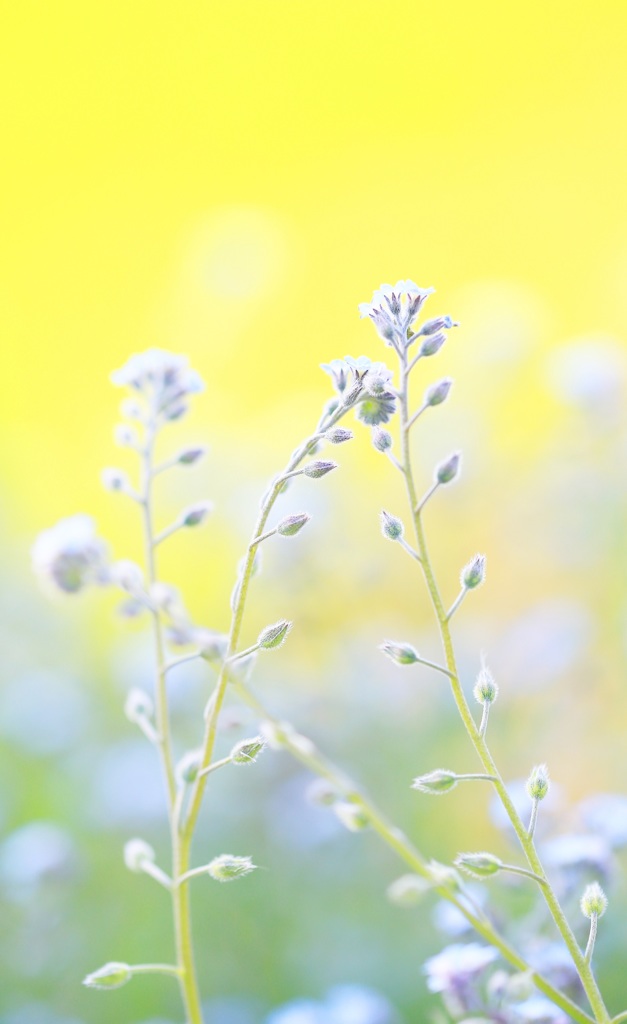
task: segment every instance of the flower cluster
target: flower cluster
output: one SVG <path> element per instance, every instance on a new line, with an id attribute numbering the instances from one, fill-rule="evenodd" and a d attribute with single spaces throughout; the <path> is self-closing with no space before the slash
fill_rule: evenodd
<path id="1" fill-rule="evenodd" d="M 186 357 L 157 348 L 151 348 L 144 352 L 131 356 L 123 366 L 111 374 L 111 381 L 118 386 L 131 388 L 142 395 L 153 413 L 161 415 L 166 419 L 173 420 L 180 418 L 187 410 L 186 397 L 204 390 L 204 384 L 197 372 L 189 368 L 189 361 Z"/>

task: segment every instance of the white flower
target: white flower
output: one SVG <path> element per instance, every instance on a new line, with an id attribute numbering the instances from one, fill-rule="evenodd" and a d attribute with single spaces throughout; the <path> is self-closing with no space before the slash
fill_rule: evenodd
<path id="1" fill-rule="evenodd" d="M 422 289 L 411 280 L 399 280 L 395 285 L 383 284 L 374 292 L 371 302 L 359 304 L 359 309 L 361 318 L 368 316 L 372 319 L 381 337 L 389 344 L 399 339 L 403 345 L 406 341 L 406 332 L 418 314 L 425 300 L 434 290 L 434 288 Z"/>
<path id="2" fill-rule="evenodd" d="M 428 959 L 424 965 L 424 970 L 427 976 L 427 986 L 431 992 L 446 992 L 468 982 L 478 975 L 498 957 L 498 951 L 492 947 L 484 946 L 478 943 L 454 944 L 447 947 L 439 954 Z"/>
<path id="3" fill-rule="evenodd" d="M 168 419 L 176 419 L 186 411 L 184 398 L 188 395 L 204 390 L 204 385 L 199 375 L 193 370 L 189 369 L 189 361 L 187 357 L 156 348 L 132 356 L 122 367 L 111 374 L 111 380 L 115 385 L 131 387 L 145 394 L 154 404 L 154 408 Z"/>
<path id="4" fill-rule="evenodd" d="M 79 514 L 61 520 L 52 527 L 39 534 L 32 548 L 32 562 L 34 570 L 41 579 L 52 583 L 65 592 L 72 593 L 79 591 L 90 582 L 102 582 L 101 577 L 106 549 L 106 545 L 95 533 L 95 525 L 90 516 Z"/>

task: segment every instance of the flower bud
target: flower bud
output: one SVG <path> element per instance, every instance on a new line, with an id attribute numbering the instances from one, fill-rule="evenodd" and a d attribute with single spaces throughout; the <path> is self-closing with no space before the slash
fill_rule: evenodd
<path id="1" fill-rule="evenodd" d="M 404 529 L 402 521 L 383 510 L 381 513 L 381 527 L 383 535 L 387 538 L 394 541 L 399 540 L 403 535 Z"/>
<path id="2" fill-rule="evenodd" d="M 350 440 L 355 436 L 352 431 L 348 429 L 340 427 L 335 427 L 326 431 L 324 436 L 331 444 L 340 444 Z"/>
<path id="3" fill-rule="evenodd" d="M 144 580 L 143 572 L 139 565 L 130 560 L 123 559 L 112 564 L 109 569 L 109 578 L 112 583 L 117 585 L 125 591 L 134 596 L 139 594 L 143 594 Z"/>
<path id="4" fill-rule="evenodd" d="M 544 763 L 534 767 L 526 784 L 527 792 L 529 796 L 532 800 L 541 800 L 545 798 L 549 790 L 549 776 L 547 767 Z"/>
<path id="5" fill-rule="evenodd" d="M 333 804 L 333 810 L 340 821 L 349 831 L 356 832 L 362 831 L 370 825 L 370 821 L 368 816 L 364 809 L 359 805 L 352 802 L 339 800 Z"/>
<path id="6" fill-rule="evenodd" d="M 461 576 L 461 585 L 467 589 L 474 589 L 481 585 L 485 580 L 486 560 L 486 556 L 481 554 L 477 554 L 469 561 L 462 571 Z"/>
<path id="7" fill-rule="evenodd" d="M 500 859 L 490 853 L 483 852 L 479 853 L 469 853 L 459 854 L 455 860 L 455 864 L 474 878 L 481 880 L 497 873 L 502 869 L 503 863 Z"/>
<path id="8" fill-rule="evenodd" d="M 275 624 L 267 627 L 259 633 L 258 642 L 259 646 L 263 649 L 273 649 L 282 645 L 291 629 L 292 623 L 287 620 L 281 620 Z"/>
<path id="9" fill-rule="evenodd" d="M 337 468 L 337 464 L 331 461 L 316 460 L 309 463 L 304 467 L 303 472 L 307 477 L 316 479 L 325 475 L 329 472 Z"/>
<path id="10" fill-rule="evenodd" d="M 118 988 L 127 983 L 132 977 L 132 971 L 128 964 L 117 962 L 109 962 L 94 972 L 86 976 L 83 983 L 86 987 L 98 989 L 111 989 Z"/>
<path id="11" fill-rule="evenodd" d="M 601 917 L 606 911 L 608 904 L 607 897 L 598 882 L 594 882 L 587 886 L 581 898 L 580 904 L 581 910 L 585 917 L 590 919 L 594 916 Z"/>
<path id="12" fill-rule="evenodd" d="M 441 463 L 436 467 L 435 478 L 439 484 L 446 484 L 452 481 L 458 474 L 461 458 L 461 453 L 455 453 L 446 460 Z"/>
<path id="13" fill-rule="evenodd" d="M 356 379 L 351 385 L 342 395 L 342 404 L 346 407 L 353 406 L 365 388 L 361 379 Z"/>
<path id="14" fill-rule="evenodd" d="M 181 514 L 181 525 L 188 527 L 193 527 L 202 524 L 206 519 L 212 510 L 212 503 L 208 501 L 203 501 L 189 507 Z"/>
<path id="15" fill-rule="evenodd" d="M 446 336 L 443 332 L 439 332 L 427 337 L 425 337 L 419 349 L 419 355 L 422 357 L 429 357 L 436 354 L 441 348 L 446 340 Z"/>
<path id="16" fill-rule="evenodd" d="M 247 764 L 254 763 L 263 751 L 266 745 L 265 739 L 260 736 L 242 740 L 233 747 L 230 754 L 231 761 L 235 764 Z"/>
<path id="17" fill-rule="evenodd" d="M 113 467 L 104 468 L 101 474 L 101 480 L 104 487 L 107 491 L 114 492 L 125 492 L 129 486 L 128 475 L 123 471 Z"/>
<path id="18" fill-rule="evenodd" d="M 138 443 L 138 436 L 136 431 L 130 426 L 126 424 L 117 424 L 114 429 L 114 440 L 117 445 L 121 447 L 136 447 Z"/>
<path id="19" fill-rule="evenodd" d="M 120 406 L 121 415 L 133 420 L 142 420 L 143 416 L 142 409 L 138 402 L 131 398 L 128 398 L 123 400 Z"/>
<path id="20" fill-rule="evenodd" d="M 452 378 L 445 378 L 435 384 L 426 391 L 424 398 L 425 405 L 432 406 L 436 406 L 444 402 L 448 396 L 453 383 Z"/>
<path id="21" fill-rule="evenodd" d="M 153 716 L 154 708 L 153 703 L 149 695 L 144 691 L 138 688 L 132 688 L 127 695 L 124 706 L 124 712 L 127 719 L 134 724 L 143 719 L 149 719 Z"/>
<path id="22" fill-rule="evenodd" d="M 383 453 L 387 452 L 392 448 L 393 442 L 391 434 L 381 427 L 375 426 L 372 431 L 372 441 L 374 448 Z"/>
<path id="23" fill-rule="evenodd" d="M 431 884 L 425 879 L 420 876 L 413 874 L 405 874 L 397 879 L 389 885 L 386 891 L 386 895 L 391 902 L 399 906 L 411 907 L 419 903 L 424 893 L 431 889 Z"/>
<path id="24" fill-rule="evenodd" d="M 196 779 L 202 763 L 202 750 L 196 749 L 185 753 L 177 763 L 175 772 L 177 780 L 180 785 L 192 784 Z"/>
<path id="25" fill-rule="evenodd" d="M 484 705 L 493 703 L 496 699 L 498 695 L 498 687 L 490 671 L 484 664 L 479 673 L 473 690 L 473 694 L 478 703 Z"/>
<path id="26" fill-rule="evenodd" d="M 404 643 L 397 643 L 390 641 L 384 641 L 378 648 L 397 665 L 406 665 L 415 663 L 419 660 L 417 652 L 411 645 Z"/>
<path id="27" fill-rule="evenodd" d="M 306 799 L 315 806 L 326 807 L 332 806 L 339 798 L 338 792 L 335 788 L 327 779 L 322 778 L 318 778 L 313 780 L 307 788 L 306 793 Z"/>
<path id="28" fill-rule="evenodd" d="M 155 861 L 156 857 L 154 849 L 142 839 L 135 838 L 125 842 L 123 855 L 125 864 L 128 869 L 135 873 L 141 873 L 143 870 L 143 865 L 147 862 L 151 863 Z"/>
<path id="29" fill-rule="evenodd" d="M 302 512 L 287 516 L 278 523 L 277 530 L 278 535 L 289 537 L 295 536 L 307 523 L 311 518 L 310 514 Z"/>
<path id="30" fill-rule="evenodd" d="M 448 792 L 456 787 L 458 780 L 456 773 L 446 770 L 435 770 L 431 772 L 415 778 L 412 784 L 412 788 L 422 792 L 434 795 L 439 795 Z"/>
<path id="31" fill-rule="evenodd" d="M 241 857 L 224 854 L 213 859 L 207 866 L 207 870 L 210 876 L 217 881 L 222 882 L 228 882 L 244 876 L 252 872 L 257 867 L 252 862 L 251 857 Z"/>
<path id="32" fill-rule="evenodd" d="M 202 447 L 197 447 L 184 450 L 178 455 L 177 460 L 178 463 L 184 465 L 192 465 L 201 459 L 206 453 L 206 448 Z"/>
<path id="33" fill-rule="evenodd" d="M 460 326 L 457 322 L 453 321 L 449 315 L 435 318 L 429 320 L 424 323 L 418 332 L 418 336 L 428 336 L 433 335 L 445 329 L 449 329 L 455 326 Z"/>

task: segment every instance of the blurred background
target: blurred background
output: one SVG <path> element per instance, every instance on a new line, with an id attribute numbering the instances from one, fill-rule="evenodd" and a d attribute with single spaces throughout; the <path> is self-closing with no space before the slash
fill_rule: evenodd
<path id="1" fill-rule="evenodd" d="M 597 946 L 598 973 L 612 1011 L 624 1010 L 624 917 L 627 901 L 618 850 L 627 840 L 626 800 L 588 802 L 593 795 L 627 793 L 625 671 L 627 618 L 626 467 L 627 275 L 625 6 L 622 2 L 527 4 L 283 0 L 89 5 L 24 1 L 4 10 L 2 39 L 3 125 L 0 327 L 5 358 L 0 383 L 0 561 L 3 581 L 0 711 L 1 1024 L 182 1024 L 177 992 L 170 980 L 139 979 L 119 993 L 89 993 L 79 980 L 106 960 L 169 960 L 172 955 L 168 899 L 147 879 L 129 875 L 120 859 L 123 841 L 141 834 L 166 858 L 164 815 L 154 754 L 121 714 L 125 691 L 151 678 L 146 624 L 121 622 L 101 591 L 50 603 L 31 576 L 29 550 L 38 531 L 79 510 L 93 515 L 118 558 L 140 558 L 137 510 L 101 489 L 101 467 L 134 464 L 112 444 L 119 398 L 108 377 L 132 353 L 154 345 L 187 354 L 208 385 L 187 419 L 169 428 L 167 444 L 207 443 L 211 453 L 198 470 L 175 470 L 160 482 L 159 522 L 167 524 L 183 504 L 210 496 L 217 507 L 208 527 L 174 536 L 162 552 L 162 576 L 182 588 L 196 621 L 221 631 L 229 626 L 228 598 L 265 483 L 314 425 L 332 389 L 317 364 L 347 355 L 390 356 L 357 307 L 382 282 L 407 277 L 437 289 L 425 313 L 449 313 L 461 323 L 440 355 L 426 363 L 415 392 L 445 374 L 456 378 L 451 398 L 415 429 L 416 472 L 426 488 L 435 462 L 462 447 L 463 479 L 436 499 L 426 517 L 442 592 L 453 600 L 460 566 L 478 549 L 488 554 L 488 584 L 465 604 L 454 625 L 461 665 L 470 690 L 484 652 L 502 691 L 491 721 L 492 745 L 506 780 L 524 779 L 533 763 L 547 761 L 556 783 L 543 838 L 557 871 L 570 864 L 564 884 L 574 923 L 579 882 L 603 873 L 612 897 Z M 437 767 L 474 771 L 474 760 L 441 679 L 427 670 L 397 669 L 375 651 L 382 639 L 407 640 L 437 660 L 438 643 L 423 587 L 411 562 L 379 534 L 378 510 L 405 513 L 398 476 L 357 423 L 355 440 L 332 453 L 342 468 L 322 481 L 298 480 L 282 499 L 281 512 L 309 510 L 315 518 L 298 540 L 269 545 L 248 609 L 246 638 L 283 615 L 296 622 L 287 647 L 257 667 L 255 686 L 271 710 L 293 722 L 366 786 L 427 854 L 449 861 L 460 848 L 514 855 L 482 789 L 435 802 L 408 789 L 412 776 Z M 304 797 L 310 778 L 284 755 L 269 752 L 251 771 L 216 777 L 204 809 L 196 855 L 247 853 L 265 869 L 232 888 L 194 884 L 195 921 L 208 1024 L 256 1024 L 292 1000 L 290 1023 L 449 1020 L 427 988 L 421 964 L 448 943 L 467 939 L 432 901 L 407 912 L 387 903 L 384 889 L 403 870 L 372 835 L 352 835 Z M 180 750 L 196 743 L 210 676 L 193 664 L 171 683 Z M 487 887 L 496 907 L 531 913 L 523 888 Z M 257 725 L 234 709 L 225 748 Z M 327 1009 L 346 996 L 352 1017 Z"/>

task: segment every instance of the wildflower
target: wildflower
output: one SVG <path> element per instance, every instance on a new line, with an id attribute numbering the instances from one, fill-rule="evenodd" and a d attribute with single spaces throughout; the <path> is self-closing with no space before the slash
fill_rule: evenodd
<path id="1" fill-rule="evenodd" d="M 204 385 L 199 375 L 188 367 L 188 359 L 183 356 L 156 348 L 152 348 L 131 357 L 122 367 L 111 374 L 111 380 L 116 386 L 130 387 L 142 393 L 151 403 L 155 411 L 168 419 L 177 419 L 188 409 L 185 402 L 186 396 L 203 391 Z"/>
<path id="2" fill-rule="evenodd" d="M 380 397 L 388 391 L 393 377 L 393 371 L 388 369 L 383 363 L 378 362 L 372 364 L 363 377 L 364 388 L 371 396 Z"/>
<path id="3" fill-rule="evenodd" d="M 32 548 L 32 561 L 34 570 L 39 577 L 52 583 L 65 592 L 72 593 L 78 592 L 90 583 L 104 583 L 104 559 L 106 547 L 103 541 L 96 536 L 94 522 L 90 517 L 80 514 L 60 520 L 52 527 L 39 534 Z"/>
<path id="4" fill-rule="evenodd" d="M 249 856 L 243 857 L 224 854 L 213 859 L 207 866 L 207 871 L 210 876 L 217 881 L 222 882 L 228 882 L 244 876 L 252 872 L 256 867 Z"/>
<path id="5" fill-rule="evenodd" d="M 334 359 L 328 364 L 320 364 L 321 368 L 331 377 L 335 389 L 340 395 L 345 391 L 349 378 L 349 370 L 346 361 L 341 359 Z"/>
<path id="6" fill-rule="evenodd" d="M 360 421 L 369 426 L 376 426 L 381 423 L 385 423 L 389 421 L 396 411 L 396 398 L 391 392 L 386 392 L 377 396 L 369 395 L 360 402 L 357 411 L 357 416 Z"/>
<path id="7" fill-rule="evenodd" d="M 422 289 L 411 280 L 399 280 L 395 285 L 383 284 L 374 293 L 370 303 L 360 303 L 359 308 L 361 318 L 370 316 L 378 332 L 385 342 L 389 344 L 399 343 L 405 344 L 408 329 L 416 318 L 425 300 L 434 289 Z"/>

